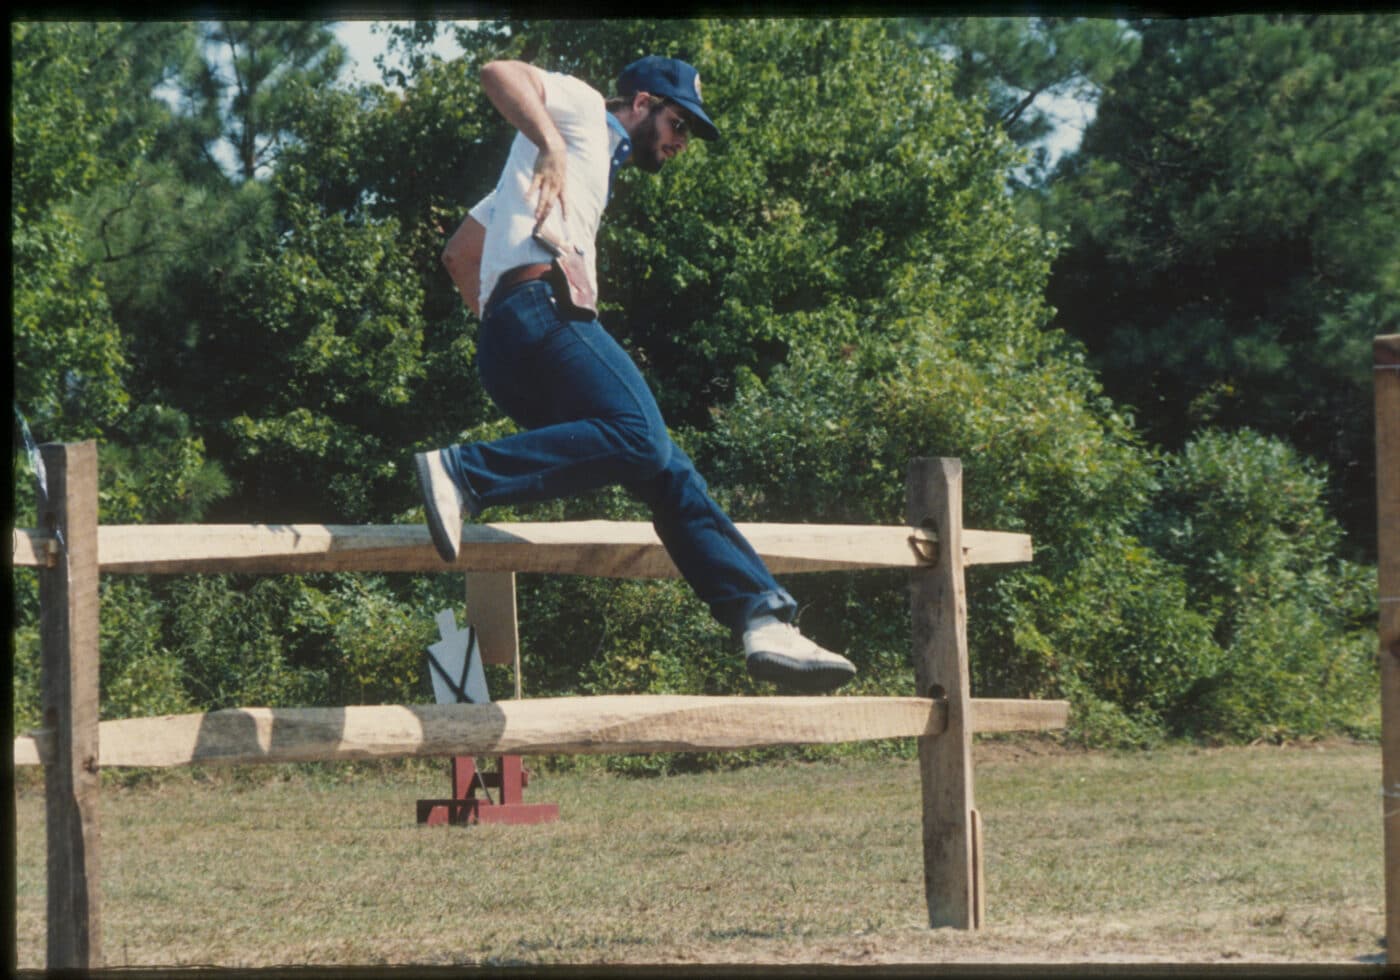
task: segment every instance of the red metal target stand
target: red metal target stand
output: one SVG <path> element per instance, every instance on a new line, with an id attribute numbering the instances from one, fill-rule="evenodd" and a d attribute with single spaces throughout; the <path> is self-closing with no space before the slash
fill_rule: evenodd
<path id="1" fill-rule="evenodd" d="M 495 771 L 481 772 L 474 756 L 458 756 L 451 759 L 452 799 L 418 799 L 417 804 L 417 822 L 428 825 L 455 825 L 479 823 L 532 824 L 551 822 L 559 818 L 559 805 L 552 803 L 523 803 L 523 790 L 529 783 L 529 771 L 523 767 L 521 756 L 506 755 L 498 757 Z"/>
<path id="2" fill-rule="evenodd" d="M 511 824 L 535 824 L 556 821 L 560 815 L 558 803 L 525 803 L 522 796 L 531 776 L 518 755 L 498 755 L 494 771 L 482 771 L 474 756 L 456 756 L 450 762 L 452 798 L 422 799 L 417 800 L 417 823 L 430 826 L 488 823 Z M 514 573 L 467 573 L 467 616 L 476 637 L 482 663 L 509 664 L 514 666 L 515 698 L 522 697 Z"/>

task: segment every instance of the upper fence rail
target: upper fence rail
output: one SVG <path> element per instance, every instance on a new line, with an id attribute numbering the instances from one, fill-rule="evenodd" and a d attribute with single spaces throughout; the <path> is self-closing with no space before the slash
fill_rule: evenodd
<path id="1" fill-rule="evenodd" d="M 672 578 L 679 574 L 649 522 L 586 521 L 465 525 L 462 534 L 463 546 L 456 562 L 444 563 L 433 547 L 427 528 L 420 525 L 201 525 L 103 525 L 98 528 L 98 563 L 101 572 L 125 574 L 481 571 L 570 574 L 626 578 Z M 932 564 L 936 537 L 933 531 L 908 526 L 741 523 L 737 527 L 775 574 L 890 568 L 914 569 Z M 1033 553 L 1030 535 L 965 529 L 961 533 L 965 565 L 1028 562 Z M 57 558 L 58 540 L 40 530 L 19 528 L 13 534 L 13 564 L 17 567 L 49 567 Z"/>

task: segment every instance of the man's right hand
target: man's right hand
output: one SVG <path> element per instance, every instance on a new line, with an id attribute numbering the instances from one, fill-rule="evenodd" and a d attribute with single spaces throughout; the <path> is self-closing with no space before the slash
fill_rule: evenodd
<path id="1" fill-rule="evenodd" d="M 539 193 L 534 217 L 537 224 L 546 218 L 557 200 L 562 217 L 567 219 L 567 206 L 565 198 L 567 152 L 562 143 L 558 149 L 548 148 L 541 148 L 538 154 L 530 189 L 530 194 Z"/>

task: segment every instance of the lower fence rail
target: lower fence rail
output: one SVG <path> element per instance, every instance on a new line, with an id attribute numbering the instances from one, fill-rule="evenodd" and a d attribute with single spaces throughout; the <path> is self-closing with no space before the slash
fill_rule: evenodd
<path id="1" fill-rule="evenodd" d="M 976 732 L 1042 731 L 1066 725 L 1066 702 L 976 699 L 969 696 L 964 566 L 1031 560 L 1031 538 L 1023 534 L 972 530 L 962 527 L 961 464 L 956 460 L 915 459 L 909 472 L 906 524 L 898 528 L 827 525 L 739 525 L 775 573 L 900 568 L 910 572 L 917 698 L 615 696 L 520 700 L 487 704 L 248 709 L 98 722 L 98 574 L 354 571 L 515 573 L 521 571 L 630 577 L 667 577 L 677 572 L 653 530 L 632 521 L 464 527 L 461 560 L 442 564 L 422 527 L 292 525 L 132 527 L 97 526 L 97 446 L 89 443 L 40 447 L 48 482 L 39 528 L 14 530 L 11 564 L 39 571 L 45 729 L 14 740 L 15 765 L 45 765 L 48 848 L 48 968 L 85 968 L 101 966 L 98 822 L 98 768 L 323 761 L 414 756 L 515 755 L 714 751 L 911 737 L 918 739 L 923 790 L 924 873 L 930 925 L 975 929 L 983 922 L 982 845 L 972 786 L 970 735 Z"/>
<path id="2" fill-rule="evenodd" d="M 800 744 L 823 744 L 938 735 L 947 727 L 947 703 L 942 700 L 908 697 L 751 697 L 622 695 L 528 699 L 481 704 L 357 706 L 334 708 L 238 708 L 207 713 L 128 719 L 100 723 L 100 767 L 167 767 L 196 764 L 245 764 L 340 761 L 411 756 L 593 754 L 727 751 Z M 972 698 L 971 727 L 974 732 L 1042 731 L 1065 727 L 1068 702 Z M 41 731 L 15 740 L 15 765 L 45 764 L 53 757 L 53 733 Z"/>

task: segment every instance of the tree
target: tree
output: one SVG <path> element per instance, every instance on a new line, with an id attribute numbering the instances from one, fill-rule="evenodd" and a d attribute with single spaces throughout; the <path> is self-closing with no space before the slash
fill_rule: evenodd
<path id="1" fill-rule="evenodd" d="M 17 23 L 10 28 L 14 69 L 11 103 L 12 152 L 12 252 L 14 347 L 16 400 L 42 439 L 87 438 L 119 417 L 129 398 L 123 380 L 127 364 L 101 281 L 83 258 L 81 227 L 68 207 L 74 200 L 111 174 L 114 164 L 104 153 L 104 134 L 116 119 L 116 108 L 93 97 L 94 90 L 111 85 L 124 73 L 120 60 L 93 56 L 111 50 L 118 34 L 112 25 L 84 24 L 45 25 Z"/>
<path id="2" fill-rule="evenodd" d="M 99 441 L 99 517 L 101 521 L 197 519 L 226 488 L 221 470 L 207 462 L 202 443 L 179 410 L 146 402 L 134 378 L 129 338 L 112 295 L 111 265 L 104 265 L 100 202 L 119 200 L 142 181 L 163 115 L 151 92 L 179 56 L 178 32 L 165 25 L 19 23 L 12 25 L 12 321 L 16 402 L 41 441 L 95 438 Z M 102 680 L 107 710 L 180 710 L 191 704 L 179 687 L 179 661 L 160 645 L 157 609 L 144 585 L 131 584 L 105 589 Z M 32 573 L 15 573 L 15 709 L 19 722 L 37 721 L 38 669 L 37 588 Z M 35 476 L 23 462 L 13 469 L 16 524 L 35 524 Z M 125 437 L 137 444 L 130 452 L 122 443 Z M 134 235 L 121 238 L 123 244 L 141 241 Z"/>
<path id="3" fill-rule="evenodd" d="M 975 106 L 953 96 L 951 67 L 891 24 L 876 21 L 651 24 L 614 31 L 586 23 L 514 30 L 508 35 L 545 67 L 577 71 L 603 90 L 617 66 L 647 50 L 673 53 L 697 62 L 724 138 L 682 157 L 655 181 L 621 177 L 601 242 L 602 289 L 620 297 L 604 318 L 643 359 L 683 443 L 700 460 L 716 491 L 742 520 L 900 522 L 904 467 L 914 454 L 968 457 L 968 521 L 976 526 L 1030 530 L 1038 540 L 1045 609 L 1064 611 L 1071 623 L 1048 630 L 1049 642 L 1090 637 L 1093 649 L 1056 665 L 1038 646 L 1018 642 L 1035 628 L 1027 607 L 1000 593 L 1016 573 L 974 579 L 977 688 L 985 693 L 1058 694 L 1076 682 L 1130 711 L 1153 711 L 1198 675 L 1213 649 L 1207 620 L 1189 611 L 1177 571 L 1158 559 L 1147 574 L 1134 567 L 1128 529 L 1147 501 L 1152 467 L 1126 422 L 1101 396 L 1072 343 L 1043 327 L 1052 313 L 1042 301 L 1053 245 L 1019 215 L 1005 187 L 1018 150 Z M 550 584 L 529 595 L 531 648 L 563 691 L 583 669 L 589 682 L 611 690 L 744 690 L 747 683 L 714 638 L 697 629 L 659 639 L 647 623 L 698 622 L 673 592 Z M 905 693 L 911 683 L 903 592 L 888 576 L 794 577 L 806 629 L 857 659 L 866 692 Z M 1148 691 L 1156 675 L 1139 677 L 1131 692 L 1115 687 L 1107 668 L 1119 638 L 1103 622 L 1092 576 L 1106 567 L 1145 600 L 1124 603 L 1123 624 L 1151 615 L 1155 627 L 1137 647 L 1142 657 L 1180 663 L 1179 650 L 1196 657 L 1171 675 L 1179 687 Z M 620 497 L 604 495 L 581 504 L 591 516 L 641 516 Z"/>
<path id="4" fill-rule="evenodd" d="M 1285 438 L 1329 465 L 1338 491 L 1333 504 L 1362 549 L 1369 549 L 1374 519 L 1368 338 L 1400 328 L 1400 81 L 1393 68 L 1400 18 L 1384 15 L 1273 15 L 1141 22 L 1142 58 L 1109 81 L 1081 150 L 1055 175 L 1052 219 L 1066 227 L 1070 246 L 1057 263 L 1048 296 L 1060 312 L 1056 323 L 1083 340 L 1101 366 L 1109 394 L 1136 407 L 1146 432 L 1170 448 L 1180 447 L 1199 426 L 1248 427 Z"/>
<path id="5" fill-rule="evenodd" d="M 15 350 L 18 401 L 43 440 L 120 434 L 125 426 L 145 437 L 177 433 L 182 444 L 150 448 L 185 460 L 202 454 L 198 437 L 176 420 L 156 378 L 168 362 L 157 356 L 180 331 L 173 308 L 186 294 L 170 270 L 201 256 L 191 245 L 215 214 L 208 186 L 190 186 L 190 175 L 172 160 L 179 142 L 167 137 L 179 125 L 157 92 L 187 59 L 194 36 L 181 24 L 14 24 L 16 80 L 12 104 L 15 156 L 12 170 Z M 209 489 L 222 486 L 222 477 L 213 468 L 196 479 Z M 167 503 L 151 496 L 147 485 L 141 495 L 145 506 L 160 513 Z M 158 416 L 171 424 L 153 427 L 147 422 Z M 161 342 L 144 343 L 153 332 Z"/>
<path id="6" fill-rule="evenodd" d="M 110 86 L 108 102 L 119 107 L 110 127 L 103 157 L 111 161 L 109 176 L 72 201 L 70 209 L 81 225 L 86 263 L 100 275 L 130 363 L 128 385 L 135 398 L 188 411 L 198 403 L 189 385 L 200 383 L 196 352 L 210 317 L 211 298 L 271 233 L 270 199 L 263 182 L 235 182 L 206 154 L 205 137 L 190 98 L 176 98 L 182 80 L 199 60 L 200 26 L 192 23 L 170 24 L 141 22 L 121 24 L 113 42 L 111 57 L 130 67 L 120 81 Z"/>
<path id="7" fill-rule="evenodd" d="M 287 505 L 311 517 L 316 506 L 364 519 L 375 482 L 391 479 L 394 468 L 346 447 L 371 445 L 375 437 L 327 414 L 326 405 L 340 404 L 340 415 L 392 424 L 382 406 L 405 399 L 418 337 L 412 283 L 405 302 L 395 284 L 366 275 L 378 255 L 406 270 L 388 226 L 321 235 L 335 224 L 280 192 L 268 166 L 297 143 L 296 130 L 312 130 L 317 111 L 340 112 L 343 106 L 322 103 L 337 75 L 341 51 L 323 24 L 227 23 L 206 26 L 133 23 L 101 26 L 102 84 L 83 84 L 76 72 L 46 89 L 72 99 L 60 138 L 24 144 L 53 158 L 15 167 L 20 217 L 52 191 L 53 175 L 75 174 L 70 191 L 51 211 L 52 226 L 66 231 L 71 263 L 55 268 L 54 230 L 48 230 L 46 280 L 18 283 L 20 364 L 61 364 L 62 375 L 28 369 L 22 374 L 77 405 L 90 434 L 105 434 L 103 478 L 120 481 L 108 493 L 129 519 L 178 512 L 190 518 L 217 504 L 218 490 L 231 488 L 217 469 L 181 476 L 176 500 L 164 501 L 150 493 L 162 484 L 152 460 L 187 460 L 208 446 L 223 462 L 240 467 L 234 485 L 246 495 L 265 485 L 264 507 L 277 507 L 277 444 L 292 444 L 302 452 L 337 452 L 365 463 L 313 485 L 301 474 L 288 476 L 304 497 L 344 486 L 344 499 Z M 83 286 L 90 283 L 90 300 L 107 310 L 105 345 L 86 335 L 62 352 L 53 348 L 73 333 Z M 210 135 L 231 134 L 241 150 L 240 180 L 230 179 L 207 152 Z M 90 50 L 98 24 L 35 27 L 50 46 L 63 39 Z M 288 323 L 286 305 L 289 289 L 300 289 L 308 305 Z M 24 51 L 25 62 L 55 72 L 67 63 Z M 329 280 L 307 290 L 306 269 L 324 263 Z M 15 238 L 22 256 L 39 233 L 23 226 Z M 47 406 L 35 397 L 36 426 L 48 437 Z M 97 387 L 83 371 L 105 378 L 119 374 L 122 386 Z M 18 112 L 30 127 L 44 117 L 26 102 Z M 394 353 L 386 361 L 370 337 L 381 334 Z M 64 149 L 61 139 L 88 141 L 93 150 Z M 298 331 L 320 331 L 297 354 Z M 261 477 L 247 466 L 252 458 L 271 464 Z M 298 253 L 312 239 L 325 254 Z M 140 443 L 169 436 L 180 443 L 165 445 Z M 85 172 L 75 169 L 85 151 L 92 161 Z M 337 329 L 359 341 L 342 344 Z M 98 412 L 99 395 L 114 403 Z"/>
<path id="8" fill-rule="evenodd" d="M 915 18 L 908 23 L 913 35 L 951 60 L 956 69 L 953 92 L 957 97 L 982 103 L 987 120 L 1002 128 L 1017 145 L 1033 150 L 1025 181 L 1037 185 L 1046 177 L 1047 149 L 1043 144 L 1057 126 L 1050 105 L 1052 99 L 1069 99 L 1092 104 L 1099 99 L 1105 83 L 1138 56 L 1138 35 L 1125 22 L 1096 18 L 1022 17 L 958 17 L 950 18 Z"/>
<path id="9" fill-rule="evenodd" d="M 1016 150 L 982 127 L 953 130 L 966 121 L 947 85 L 947 68 L 937 56 L 897 36 L 886 21 L 605 22 L 487 25 L 459 38 L 466 47 L 485 42 L 502 54 L 526 56 L 551 69 L 573 72 L 608 93 L 621 66 L 646 52 L 670 53 L 699 63 L 707 102 L 719 107 L 723 139 L 690 150 L 654 180 L 627 170 L 621 174 L 598 247 L 604 320 L 644 363 L 671 424 L 705 426 L 711 406 L 732 399 L 734 376 L 750 371 L 763 378 L 796 347 L 850 342 L 865 332 L 897 331 L 898 314 L 888 306 L 892 287 L 928 288 L 910 269 L 935 264 L 956 278 L 978 216 L 971 210 L 989 187 L 999 193 Z M 946 298 L 984 312 L 1000 303 L 1003 293 L 960 292 L 949 285 Z M 974 261 L 996 262 L 990 249 Z"/>
<path id="10" fill-rule="evenodd" d="M 297 123 L 299 96 L 306 92 L 326 89 L 335 83 L 344 62 L 344 51 L 327 25 L 321 22 L 221 21 L 207 25 L 202 58 L 192 62 L 185 79 L 186 92 L 194 108 L 193 117 L 204 121 L 207 138 L 225 143 L 232 152 L 237 175 L 246 181 L 269 172 Z M 209 146 L 210 155 L 217 160 L 216 152 Z"/>
<path id="11" fill-rule="evenodd" d="M 1358 569 L 1335 560 L 1336 528 L 1318 523 L 1325 482 L 1277 444 L 1225 437 L 1164 454 L 1146 449 L 1126 413 L 1105 396 L 1079 342 L 1053 326 L 1045 292 L 1057 246 L 1010 191 L 1024 154 L 983 104 L 958 97 L 955 65 L 893 21 L 662 21 L 483 21 L 459 32 L 466 56 L 445 63 L 424 52 L 432 24 L 399 32 L 414 72 L 402 93 L 372 85 L 343 90 L 315 72 L 271 86 L 279 89 L 275 114 L 253 107 L 254 148 L 277 150 L 264 167 L 226 174 L 205 150 L 226 125 L 216 96 L 171 101 L 160 95 L 201 53 L 198 33 L 169 25 L 33 25 L 16 32 L 16 358 L 44 438 L 91 433 L 102 439 L 103 520 L 415 521 L 419 499 L 403 465 L 414 448 L 509 432 L 471 375 L 476 329 L 439 264 L 439 250 L 468 207 L 491 187 L 513 132 L 481 95 L 476 69 L 492 57 L 518 57 L 577 74 L 606 93 L 619 67 L 647 51 L 674 54 L 698 64 L 724 139 L 695 147 L 653 180 L 624 170 L 599 242 L 606 321 L 655 382 L 674 433 L 739 519 L 899 522 L 906 461 L 916 455 L 964 456 L 968 525 L 1031 532 L 1038 546 L 1033 566 L 970 574 L 974 681 L 980 694 L 1072 696 L 1085 737 L 1140 744 L 1173 733 L 1236 737 L 1355 728 L 1367 682 Z M 119 711 L 410 698 L 425 691 L 421 652 L 432 611 L 459 600 L 450 576 L 334 578 L 122 580 L 104 593 L 104 691 Z M 752 691 L 727 639 L 683 586 L 542 577 L 522 580 L 533 691 Z M 867 694 L 911 691 L 902 575 L 795 577 L 804 629 L 854 655 Z M 491 520 L 645 516 L 620 489 L 489 515 Z M 17 687 L 30 714 L 37 710 L 33 582 L 17 575 Z M 1333 698 L 1328 711 L 1295 697 L 1282 727 L 1269 728 L 1268 706 L 1289 683 Z M 292 65 L 313 32 L 279 35 Z M 1209 552 L 1209 528 L 1241 531 Z M 1267 655 L 1293 638 L 1286 664 Z"/>

